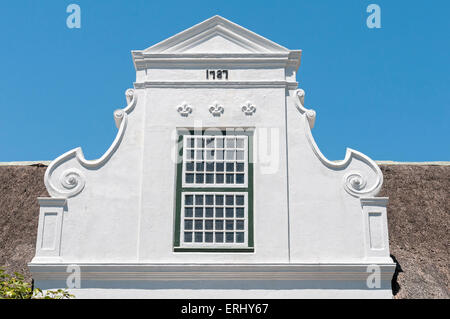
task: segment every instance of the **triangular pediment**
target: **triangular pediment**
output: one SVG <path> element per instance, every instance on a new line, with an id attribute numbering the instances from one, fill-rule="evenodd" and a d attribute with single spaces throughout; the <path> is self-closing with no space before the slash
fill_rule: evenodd
<path id="1" fill-rule="evenodd" d="M 174 54 L 178 53 L 182 54 L 197 53 L 231 54 L 260 53 L 288 53 L 289 50 L 236 24 L 220 16 L 215 16 L 207 20 L 169 38 L 143 51 L 145 53 L 169 53 Z"/>

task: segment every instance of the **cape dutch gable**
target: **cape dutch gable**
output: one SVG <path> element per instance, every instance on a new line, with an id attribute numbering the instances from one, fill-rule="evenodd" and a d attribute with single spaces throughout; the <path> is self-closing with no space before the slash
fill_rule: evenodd
<path id="1" fill-rule="evenodd" d="M 81 271 L 81 286 L 70 290 L 79 297 L 179 297 L 183 298 L 242 297 L 292 298 L 305 297 L 392 297 L 390 282 L 395 266 L 389 255 L 386 209 L 387 198 L 376 198 L 384 178 L 376 163 L 362 153 L 348 149 L 344 160 L 337 162 L 328 161 L 319 150 L 311 133 L 317 114 L 304 106 L 304 91 L 298 88 L 296 73 L 300 63 L 301 51 L 289 50 L 219 16 L 215 16 L 145 50 L 131 52 L 137 73 L 134 88 L 126 91 L 127 106 L 113 114 L 119 132 L 108 151 L 98 160 L 86 160 L 80 147 L 65 153 L 50 164 L 45 175 L 45 184 L 52 198 L 39 198 L 40 214 L 36 254 L 29 266 L 37 287 L 44 289 L 66 287 L 67 267 L 77 266 Z"/>

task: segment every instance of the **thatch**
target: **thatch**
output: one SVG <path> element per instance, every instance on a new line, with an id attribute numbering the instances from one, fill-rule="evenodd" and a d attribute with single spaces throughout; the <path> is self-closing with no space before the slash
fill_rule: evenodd
<path id="1" fill-rule="evenodd" d="M 450 298 L 449 285 L 449 254 L 448 225 L 450 209 L 449 191 L 450 187 L 450 166 L 436 165 L 400 165 L 380 165 L 384 174 L 384 186 L 379 196 L 390 196 L 388 207 L 389 234 L 391 254 L 397 261 L 401 270 L 395 278 L 393 288 L 396 298 Z M 0 166 L 0 267 L 5 267 L 9 273 L 16 271 L 25 274 L 27 281 L 32 280 L 26 264 L 34 257 L 39 210 L 37 196 L 49 196 L 42 181 L 46 167 L 42 165 L 34 166 Z"/>

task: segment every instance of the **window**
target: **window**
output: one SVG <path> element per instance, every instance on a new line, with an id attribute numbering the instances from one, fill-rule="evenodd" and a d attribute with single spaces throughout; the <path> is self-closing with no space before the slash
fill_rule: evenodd
<path id="1" fill-rule="evenodd" d="M 177 177 L 174 248 L 175 251 L 216 251 L 253 252 L 253 164 L 249 160 L 252 147 L 252 130 L 231 130 L 225 131 L 179 132 L 180 153 L 177 168 Z"/>

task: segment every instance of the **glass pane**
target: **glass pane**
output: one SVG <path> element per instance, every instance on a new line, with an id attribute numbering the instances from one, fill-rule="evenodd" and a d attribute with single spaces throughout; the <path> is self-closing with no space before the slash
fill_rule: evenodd
<path id="1" fill-rule="evenodd" d="M 227 138 L 226 141 L 226 148 L 235 148 L 235 138 Z"/>
<path id="2" fill-rule="evenodd" d="M 223 220 L 216 220 L 215 223 L 215 229 L 218 230 L 223 230 L 224 224 L 223 225 Z"/>
<path id="3" fill-rule="evenodd" d="M 223 160 L 224 158 L 224 151 L 222 150 L 217 150 L 216 153 L 216 160 Z"/>
<path id="4" fill-rule="evenodd" d="M 244 151 L 237 151 L 236 154 L 236 159 L 239 160 L 244 160 Z"/>
<path id="5" fill-rule="evenodd" d="M 243 230 L 244 228 L 244 220 L 236 220 L 236 229 L 239 230 Z"/>
<path id="6" fill-rule="evenodd" d="M 224 140 L 221 136 L 220 138 L 216 138 L 216 147 L 219 148 L 223 148 L 224 146 Z"/>
<path id="7" fill-rule="evenodd" d="M 192 162 L 186 162 L 186 171 L 194 171 L 194 163 Z"/>
<path id="8" fill-rule="evenodd" d="M 238 148 L 242 148 L 240 149 L 244 148 L 244 139 L 242 138 L 237 138 L 236 143 L 236 147 Z"/>
<path id="9" fill-rule="evenodd" d="M 226 241 L 227 243 L 231 243 L 234 242 L 234 233 L 232 232 L 227 232 L 226 235 Z"/>
<path id="10" fill-rule="evenodd" d="M 195 217 L 203 217 L 203 208 L 201 207 L 196 207 L 195 210 Z"/>
<path id="11" fill-rule="evenodd" d="M 244 163 L 236 163 L 236 171 L 239 172 L 244 172 Z"/>
<path id="12" fill-rule="evenodd" d="M 233 208 L 231 208 L 227 207 L 226 210 L 226 216 L 227 218 L 231 218 L 234 217 L 233 210 Z"/>
<path id="13" fill-rule="evenodd" d="M 214 203 L 214 195 L 205 195 L 205 201 L 206 205 L 213 205 Z"/>
<path id="14" fill-rule="evenodd" d="M 244 241 L 244 232 L 237 232 L 236 235 L 236 242 L 239 243 L 243 243 Z"/>
<path id="15" fill-rule="evenodd" d="M 184 241 L 187 242 L 192 242 L 192 232 L 185 232 L 184 235 Z"/>
<path id="16" fill-rule="evenodd" d="M 206 174 L 206 183 L 209 184 L 214 184 L 214 174 Z"/>
<path id="17" fill-rule="evenodd" d="M 236 205 L 244 205 L 244 196 L 242 195 L 236 195 Z"/>
<path id="18" fill-rule="evenodd" d="M 236 208 L 236 217 L 239 218 L 243 218 L 244 216 L 244 208 Z"/>
<path id="19" fill-rule="evenodd" d="M 234 228 L 234 221 L 232 220 L 227 220 L 226 223 L 226 230 L 233 230 Z"/>
<path id="20" fill-rule="evenodd" d="M 204 170 L 204 162 L 197 162 L 196 165 L 196 171 L 199 172 L 203 172 Z"/>
<path id="21" fill-rule="evenodd" d="M 213 217 L 213 207 L 208 207 L 206 208 L 205 209 L 205 217 Z"/>
<path id="22" fill-rule="evenodd" d="M 223 205 L 224 201 L 224 196 L 222 195 L 215 195 L 216 199 L 215 197 L 216 201 L 216 205 Z"/>
<path id="23" fill-rule="evenodd" d="M 229 172 L 234 172 L 234 163 L 226 163 L 226 171 Z"/>
<path id="24" fill-rule="evenodd" d="M 224 236 L 223 232 L 216 232 L 215 235 L 215 242 L 218 243 L 223 243 L 224 237 Z"/>
<path id="25" fill-rule="evenodd" d="M 206 165 L 206 171 L 211 172 L 215 171 L 214 170 L 214 162 L 207 162 Z"/>
<path id="26" fill-rule="evenodd" d="M 196 153 L 196 159 L 198 160 L 202 160 L 203 158 L 203 151 L 201 150 L 197 150 Z"/>
<path id="27" fill-rule="evenodd" d="M 215 139 L 213 138 L 207 138 L 206 141 L 206 147 L 209 148 L 214 148 L 214 143 Z"/>
<path id="28" fill-rule="evenodd" d="M 193 195 L 185 195 L 185 205 L 192 205 L 193 203 Z"/>
<path id="29" fill-rule="evenodd" d="M 231 151 L 227 150 L 225 156 L 226 154 L 226 160 L 234 160 L 234 157 L 235 151 Z"/>
<path id="30" fill-rule="evenodd" d="M 226 183 L 229 184 L 233 184 L 234 182 L 234 174 L 226 174 Z"/>
<path id="31" fill-rule="evenodd" d="M 185 220 L 184 223 L 184 229 L 187 230 L 192 230 L 193 225 L 193 221 L 191 220 Z"/>
<path id="32" fill-rule="evenodd" d="M 204 147 L 204 142 L 203 138 L 197 138 L 197 147 L 202 148 Z"/>
<path id="33" fill-rule="evenodd" d="M 186 153 L 186 158 L 188 159 L 192 159 L 190 160 L 194 159 L 194 154 L 195 154 L 193 150 L 188 151 L 190 150 L 188 150 Z"/>
<path id="34" fill-rule="evenodd" d="M 217 207 L 216 210 L 216 217 L 221 218 L 223 217 L 223 208 L 219 207 L 221 208 Z"/>
<path id="35" fill-rule="evenodd" d="M 203 228 L 203 220 L 195 220 L 195 230 L 202 230 Z"/>
<path id="36" fill-rule="evenodd" d="M 214 156 L 215 152 L 214 150 L 208 150 L 206 153 L 206 159 L 209 160 L 214 160 Z"/>
<path id="37" fill-rule="evenodd" d="M 220 162 L 216 163 L 216 171 L 219 172 L 223 172 L 224 170 L 224 164 L 223 162 Z"/>
<path id="38" fill-rule="evenodd" d="M 244 174 L 237 174 L 236 177 L 236 184 L 244 184 Z"/>
<path id="39" fill-rule="evenodd" d="M 185 178 L 185 182 L 188 183 L 193 183 L 194 181 L 194 174 L 186 174 Z"/>
<path id="40" fill-rule="evenodd" d="M 206 232 L 205 235 L 205 242 L 209 242 L 209 243 L 213 242 L 213 233 L 211 232 Z"/>
<path id="41" fill-rule="evenodd" d="M 203 242 L 203 233 L 201 232 L 195 232 L 195 242 Z"/>
<path id="42" fill-rule="evenodd" d="M 219 184 L 223 184 L 224 182 L 224 174 L 216 174 L 216 183 Z"/>
<path id="43" fill-rule="evenodd" d="M 195 201 L 196 205 L 202 205 L 203 203 L 203 195 L 195 195 Z"/>
<path id="44" fill-rule="evenodd" d="M 213 220 L 205 220 L 205 229 L 208 230 L 212 230 L 213 228 Z"/>
<path id="45" fill-rule="evenodd" d="M 234 195 L 226 195 L 226 205 L 233 205 L 234 203 Z"/>
<path id="46" fill-rule="evenodd" d="M 196 141 L 192 138 L 188 138 L 187 142 L 187 146 L 193 148 L 194 146 L 194 141 Z"/>
<path id="47" fill-rule="evenodd" d="M 185 208 L 185 217 L 192 217 L 193 215 L 193 208 Z"/>

